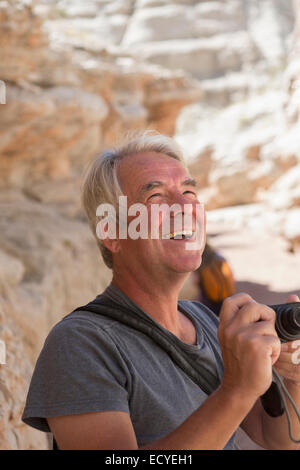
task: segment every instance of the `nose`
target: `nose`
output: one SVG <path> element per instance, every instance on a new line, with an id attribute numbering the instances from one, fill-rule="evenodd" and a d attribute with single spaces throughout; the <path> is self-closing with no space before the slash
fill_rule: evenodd
<path id="1" fill-rule="evenodd" d="M 188 212 L 189 213 L 195 213 L 196 204 L 200 202 L 196 199 L 192 199 L 185 194 L 180 191 L 177 192 L 172 195 L 171 201 L 170 199 L 169 204 L 171 206 L 177 207 L 176 208 L 174 212 L 174 215 L 180 213 L 183 215 Z"/>
<path id="2" fill-rule="evenodd" d="M 170 205 L 176 204 L 182 208 L 182 211 L 184 211 L 184 207 L 186 204 L 190 204 L 193 202 L 187 196 L 180 191 L 176 191 L 172 196 L 170 199 Z"/>
<path id="3" fill-rule="evenodd" d="M 174 193 L 169 203 L 169 207 L 171 207 L 170 216 L 173 226 L 174 230 L 179 230 L 183 228 L 189 228 L 194 227 L 196 218 L 196 201 L 192 200 L 180 191 Z"/>

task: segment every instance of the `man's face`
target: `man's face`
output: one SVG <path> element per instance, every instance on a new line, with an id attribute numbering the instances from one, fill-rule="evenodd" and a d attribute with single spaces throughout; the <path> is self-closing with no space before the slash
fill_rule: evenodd
<path id="1" fill-rule="evenodd" d="M 197 198 L 195 182 L 180 162 L 166 155 L 157 153 L 146 153 L 127 157 L 122 160 L 118 169 L 118 177 L 123 194 L 127 196 L 128 209 L 132 204 L 140 203 L 146 207 L 148 218 L 148 239 L 133 239 L 129 237 L 119 241 L 120 250 L 117 254 L 121 263 L 126 263 L 127 267 L 137 270 L 166 274 L 170 270 L 174 272 L 183 273 L 191 272 L 199 267 L 205 243 L 205 215 L 198 221 L 201 234 L 201 246 L 196 249 L 187 249 L 188 243 L 194 243 L 193 248 L 196 244 L 195 239 L 195 233 L 197 221 L 197 208 L 203 210 Z M 164 221 L 167 214 L 160 212 L 157 222 L 159 233 L 159 239 L 151 239 L 151 206 L 162 204 L 169 206 L 175 204 L 180 208 L 170 214 L 170 230 L 166 231 Z M 178 232 L 178 227 L 181 232 L 183 228 L 193 231 L 193 238 L 172 239 L 174 232 Z M 188 203 L 190 211 L 189 223 L 184 225 L 184 207 Z M 129 224 L 134 217 L 128 217 Z"/>

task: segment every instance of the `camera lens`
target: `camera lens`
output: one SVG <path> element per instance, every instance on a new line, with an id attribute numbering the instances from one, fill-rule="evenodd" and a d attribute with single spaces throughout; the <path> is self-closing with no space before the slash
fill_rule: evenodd
<path id="1" fill-rule="evenodd" d="M 290 303 L 270 306 L 276 313 L 276 317 L 275 328 L 279 337 L 283 341 L 292 341 L 300 338 L 300 302 L 296 302 L 294 303 Z"/>
<path id="2" fill-rule="evenodd" d="M 286 332 L 293 335 L 297 335 L 299 333 L 300 329 L 300 322 L 299 324 L 300 318 L 300 308 L 298 312 L 293 311 L 293 310 L 294 309 L 290 308 L 285 311 L 285 312 L 281 314 L 281 319 L 282 325 Z"/>

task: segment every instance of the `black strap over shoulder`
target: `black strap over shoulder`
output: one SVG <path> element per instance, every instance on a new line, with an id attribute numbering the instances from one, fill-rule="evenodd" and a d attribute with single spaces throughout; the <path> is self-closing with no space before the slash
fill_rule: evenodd
<path id="1" fill-rule="evenodd" d="M 103 299 L 98 298 L 84 306 L 76 308 L 74 311 L 88 311 L 110 317 L 120 322 L 145 334 L 153 340 L 158 345 L 165 350 L 175 363 L 208 395 L 212 393 L 220 384 L 220 379 L 217 373 L 213 374 L 211 370 L 207 367 L 203 360 L 200 364 L 189 354 L 185 350 L 179 346 L 177 341 L 173 339 L 170 335 L 158 326 L 150 317 L 146 316 L 142 310 L 137 311 L 133 311 L 123 305 L 120 305 L 107 298 Z"/>
<path id="2" fill-rule="evenodd" d="M 212 393 L 220 385 L 220 379 L 217 373 L 213 374 L 211 370 L 206 365 L 204 361 L 199 363 L 189 354 L 182 348 L 180 348 L 177 342 L 166 332 L 161 328 L 148 316 L 140 309 L 133 311 L 123 305 L 119 305 L 108 298 L 98 298 L 84 306 L 78 307 L 73 311 L 87 311 L 109 317 L 145 334 L 149 337 L 166 352 L 177 365 L 208 395 Z M 53 438 L 53 449 L 58 450 L 57 442 Z"/>

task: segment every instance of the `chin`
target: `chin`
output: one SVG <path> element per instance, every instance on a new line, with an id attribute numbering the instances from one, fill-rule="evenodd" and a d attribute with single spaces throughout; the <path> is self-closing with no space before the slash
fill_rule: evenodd
<path id="1" fill-rule="evenodd" d="M 174 260 L 174 263 L 170 263 L 169 266 L 172 267 L 173 271 L 180 273 L 189 273 L 194 271 L 200 267 L 202 259 L 202 255 L 197 254 L 199 255 L 195 256 L 188 257 L 190 258 L 188 259 L 178 259 Z"/>

